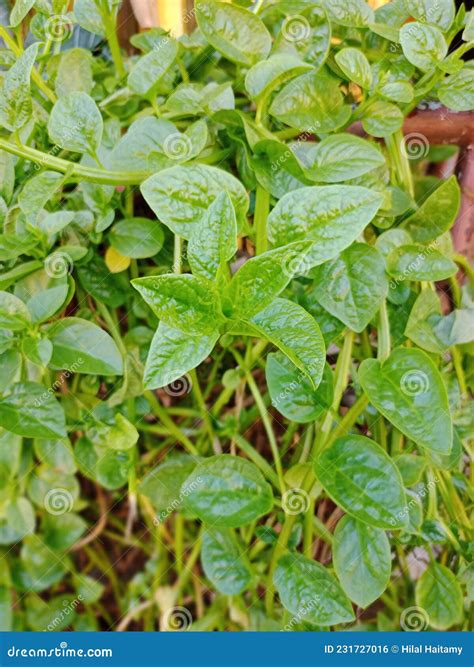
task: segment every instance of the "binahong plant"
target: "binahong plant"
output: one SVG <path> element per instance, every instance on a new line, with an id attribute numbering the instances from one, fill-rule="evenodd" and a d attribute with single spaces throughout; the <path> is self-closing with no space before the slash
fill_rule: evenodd
<path id="1" fill-rule="evenodd" d="M 428 164 L 451 157 L 452 147 L 430 145 L 425 135 L 403 137 L 402 122 L 422 101 L 462 112 L 474 109 L 474 67 L 462 58 L 473 45 L 473 13 L 449 0 L 395 0 L 374 11 L 364 0 L 284 0 L 241 4 L 199 0 L 193 13 L 198 29 L 178 39 L 158 28 L 133 36 L 134 54 L 126 56 L 118 43 L 116 0 L 47 0 L 17 0 L 0 35 L 5 47 L 0 50 L 0 265 L 0 628 L 28 630 L 169 629 L 221 630 L 416 629 L 467 629 L 473 582 L 469 559 L 469 439 L 472 435 L 473 273 L 465 257 L 454 251 L 449 232 L 460 210 L 460 188 L 454 175 L 443 181 L 427 173 Z"/>

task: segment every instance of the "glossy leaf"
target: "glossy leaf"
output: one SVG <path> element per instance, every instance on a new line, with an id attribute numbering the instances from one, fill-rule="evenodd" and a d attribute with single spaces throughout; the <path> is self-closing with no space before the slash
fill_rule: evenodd
<path id="1" fill-rule="evenodd" d="M 196 226 L 188 244 L 188 259 L 194 275 L 199 275 L 212 280 L 217 278 L 223 270 L 227 261 L 231 259 L 237 250 L 237 225 L 232 201 L 227 193 L 223 192 L 211 203 L 200 224 Z"/>
<path id="2" fill-rule="evenodd" d="M 312 66 L 289 54 L 277 54 L 271 55 L 268 59 L 257 63 L 247 72 L 245 79 L 245 86 L 251 98 L 257 100 L 261 99 L 273 89 L 275 89 L 292 78 L 301 74 L 310 69 Z"/>
<path id="3" fill-rule="evenodd" d="M 312 560 L 298 553 L 284 555 L 279 561 L 274 576 L 274 584 L 284 607 L 298 618 L 315 625 L 327 626 L 350 622 L 355 618 L 350 602 L 334 576 L 318 562 Z"/>
<path id="4" fill-rule="evenodd" d="M 83 92 L 73 92 L 57 100 L 52 110 L 48 124 L 48 132 L 52 142 L 67 150 L 85 153 L 95 154 L 99 147 L 103 132 L 103 122 L 101 114 L 93 99 Z"/>
<path id="5" fill-rule="evenodd" d="M 343 105 L 343 98 L 336 80 L 327 76 L 323 76 L 313 72 L 309 72 L 298 77 L 289 82 L 275 97 L 269 109 L 270 115 L 296 129 L 320 134 L 337 130 L 349 120 L 351 112 L 349 106 Z"/>
<path id="6" fill-rule="evenodd" d="M 313 180 L 324 183 L 336 183 L 361 176 L 386 163 L 385 158 L 377 147 L 368 141 L 352 135 L 340 133 L 327 137 L 316 146 L 312 155 L 314 162 L 311 168 L 306 170 L 306 175 Z"/>
<path id="7" fill-rule="evenodd" d="M 332 371 L 326 363 L 321 381 L 316 391 L 306 375 L 294 365 L 292 361 L 281 352 L 268 354 L 266 362 L 266 380 L 273 406 L 288 419 L 300 423 L 308 423 L 317 419 L 330 408 L 333 397 L 333 382 Z"/>
<path id="8" fill-rule="evenodd" d="M 121 375 L 123 371 L 123 363 L 119 350 L 109 334 L 95 324 L 84 319 L 72 317 L 59 320 L 48 326 L 46 330 L 49 338 L 53 345 L 53 350 L 50 367 L 57 369 L 67 369 L 71 372 L 99 375 Z"/>
<path id="9" fill-rule="evenodd" d="M 353 242 L 373 218 L 382 203 L 382 196 L 374 191 L 358 186 L 333 185 L 335 186 L 316 186 L 298 189 L 282 197 L 268 217 L 269 233 L 275 245 L 279 246 L 300 240 L 310 240 L 315 242 L 304 261 L 311 265 L 320 264 L 334 257 Z"/>
<path id="10" fill-rule="evenodd" d="M 204 572 L 206 576 L 220 593 L 227 595 L 237 595 L 247 588 L 251 579 L 251 572 L 243 549 L 233 532 L 228 529 L 207 529 L 203 537 L 201 560 Z"/>
<path id="11" fill-rule="evenodd" d="M 382 594 L 389 584 L 391 572 L 391 555 L 389 542 L 386 533 L 380 528 L 375 528 L 346 515 L 338 523 L 334 533 L 333 552 L 333 562 L 335 570 L 343 588 L 351 600 L 356 603 L 359 607 L 366 608 Z"/>
<path id="12" fill-rule="evenodd" d="M 362 125 L 364 130 L 373 137 L 386 137 L 392 134 L 401 128 L 403 123 L 403 114 L 396 105 L 383 101 L 375 101 L 367 108 L 362 119 Z"/>
<path id="13" fill-rule="evenodd" d="M 186 505 L 203 521 L 217 527 L 237 527 L 245 525 L 251 522 L 270 511 L 273 505 L 273 496 L 271 487 L 265 480 L 258 468 L 251 462 L 242 458 L 224 454 L 210 457 L 198 464 L 194 470 L 184 483 L 181 490 L 186 497 Z"/>
<path id="14" fill-rule="evenodd" d="M 341 253 L 337 258 L 317 267 L 312 271 L 317 287 L 314 293 L 316 298 L 324 308 L 354 331 L 359 332 L 364 330 L 379 308 L 387 293 L 388 287 L 388 281 L 385 272 L 385 263 L 380 253 L 376 248 L 360 243 L 355 243 Z"/>
<path id="15" fill-rule="evenodd" d="M 438 630 L 446 630 L 460 621 L 462 615 L 463 601 L 461 588 L 453 572 L 447 567 L 436 562 L 432 562 L 418 581 L 415 592 L 417 606 L 423 609 L 426 614 L 429 625 Z"/>
<path id="16" fill-rule="evenodd" d="M 370 64 L 363 52 L 354 48 L 348 47 L 342 49 L 336 54 L 335 59 L 338 65 L 347 77 L 349 81 L 353 81 L 362 87 L 366 89 L 370 88 L 372 81 L 372 74 Z"/>
<path id="17" fill-rule="evenodd" d="M 404 0 L 406 8 L 410 15 L 422 23 L 428 23 L 439 27 L 441 30 L 446 31 L 450 28 L 455 16 L 455 5 L 453 0 Z"/>
<path id="18" fill-rule="evenodd" d="M 150 470 L 141 481 L 138 487 L 138 491 L 149 498 L 154 508 L 158 513 L 158 520 L 164 520 L 170 512 L 178 510 L 182 507 L 185 497 L 180 494 L 181 488 L 183 484 L 197 465 L 197 460 L 190 456 L 184 455 L 180 455 L 168 459 Z"/>
<path id="19" fill-rule="evenodd" d="M 284 299 L 277 298 L 267 307 L 252 317 L 249 323 L 262 337 L 267 339 L 277 347 L 290 359 L 292 363 L 306 375 L 314 387 L 318 387 L 323 374 L 325 359 L 325 347 L 324 340 L 318 325 L 312 316 L 300 306 Z"/>
<path id="20" fill-rule="evenodd" d="M 169 326 L 163 320 L 159 325 L 151 343 L 146 362 L 144 376 L 144 383 L 146 388 L 154 389 L 172 384 L 202 362 L 212 351 L 220 334 L 216 331 L 206 335 L 195 336 L 191 333 L 187 333 Z"/>
<path id="21" fill-rule="evenodd" d="M 455 263 L 435 248 L 431 246 L 426 247 L 421 245 L 403 245 L 392 250 L 387 258 L 387 270 L 390 275 L 400 280 L 438 281 L 454 276 L 458 269 Z"/>
<path id="22" fill-rule="evenodd" d="M 244 224 L 248 205 L 248 196 L 242 184 L 232 175 L 218 168 L 205 165 L 194 165 L 186 167 L 173 167 L 162 171 L 158 174 L 149 178 L 141 186 L 141 191 L 145 199 L 160 220 L 165 224 L 175 233 L 189 239 L 200 219 L 217 196 L 224 190 L 228 193 L 234 206 L 238 224 Z"/>
<path id="23" fill-rule="evenodd" d="M 35 43 L 28 47 L 24 52 L 16 61 L 4 76 L 3 83 L 0 92 L 0 125 L 10 131 L 14 131 L 23 127 L 31 117 L 33 106 L 32 99 L 30 93 L 30 75 L 38 52 L 39 44 Z"/>
<path id="24" fill-rule="evenodd" d="M 208 42 L 228 59 L 241 65 L 250 66 L 259 60 L 266 58 L 271 48 L 271 37 L 263 22 L 257 15 L 240 6 L 232 5 L 222 2 L 215 2 L 201 1 L 196 8 L 196 17 L 199 28 Z"/>
<path id="25" fill-rule="evenodd" d="M 304 267 L 306 255 L 312 244 L 308 242 L 297 242 L 264 253 L 253 258 L 244 263 L 233 277 L 223 296 L 224 309 L 227 316 L 237 319 L 248 319 L 268 306 L 278 294 L 280 294 L 300 267 Z"/>
<path id="26" fill-rule="evenodd" d="M 460 112 L 465 111 L 471 111 L 474 107 L 474 72 L 472 67 L 464 67 L 461 71 L 446 78 L 438 89 L 438 94 L 441 102 L 451 110 Z"/>
<path id="27" fill-rule="evenodd" d="M 415 349 L 397 348 L 391 354 L 387 360 L 382 363 L 374 359 L 365 359 L 359 367 L 359 378 L 364 390 L 374 407 L 408 437 L 424 448 L 443 454 L 449 453 L 452 445 L 452 426 L 447 394 L 441 375 L 432 360 L 423 351 Z"/>
<path id="28" fill-rule="evenodd" d="M 0 327 L 15 331 L 20 331 L 28 327 L 31 322 L 31 317 L 27 306 L 17 297 L 5 291 L 0 291 Z"/>
<path id="29" fill-rule="evenodd" d="M 218 293 L 213 283 L 203 278 L 189 274 L 177 275 L 171 273 L 159 276 L 144 277 L 133 280 L 132 284 L 155 313 L 161 320 L 170 326 L 195 335 L 204 334 L 212 334 L 223 319 Z"/>
<path id="30" fill-rule="evenodd" d="M 111 231 L 109 236 L 112 247 L 119 251 L 123 256 L 134 258 L 143 258 L 152 257 L 158 253 L 163 246 L 164 238 L 163 230 L 159 222 L 137 217 L 135 218 L 127 218 L 115 224 Z"/>
<path id="31" fill-rule="evenodd" d="M 371 526 L 384 529 L 400 529 L 406 525 L 405 507 L 406 501 L 400 473 L 391 459 L 378 444 L 364 436 L 348 435 L 337 439 L 317 456 L 314 462 L 315 475 L 331 498 L 349 514 L 355 518 Z"/>
<path id="32" fill-rule="evenodd" d="M 154 91 L 175 61 L 178 53 L 178 43 L 169 37 L 161 41 L 157 48 L 140 58 L 131 71 L 128 78 L 128 84 L 132 92 L 142 96 L 152 95 Z"/>
<path id="33" fill-rule="evenodd" d="M 457 216 L 460 206 L 460 189 L 455 177 L 451 176 L 446 181 L 442 182 L 430 196 L 426 198 L 418 210 L 402 223 L 402 228 L 407 231 L 415 242 L 425 244 L 429 243 L 451 228 Z"/>
<path id="34" fill-rule="evenodd" d="M 49 438 L 64 437 L 66 433 L 64 412 L 61 406 L 54 396 L 53 392 L 43 385 L 32 382 L 24 382 L 13 385 L 9 394 L 0 398 L 0 418 L 3 428 L 13 433 L 26 437 Z"/>
<path id="35" fill-rule="evenodd" d="M 404 54 L 408 61 L 424 72 L 431 70 L 440 62 L 445 58 L 448 48 L 442 33 L 439 29 L 431 25 L 427 25 L 420 22 L 413 22 L 403 26 L 400 31 L 400 41 Z"/>
<path id="36" fill-rule="evenodd" d="M 374 23 L 374 13 L 372 9 L 365 0 L 325 0 L 324 4 L 332 21 L 343 26 L 352 27 L 363 27 L 370 23 Z"/>

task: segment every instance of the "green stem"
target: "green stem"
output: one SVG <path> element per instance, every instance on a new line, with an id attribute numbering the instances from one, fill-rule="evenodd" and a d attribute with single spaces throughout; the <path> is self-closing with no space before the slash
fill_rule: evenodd
<path id="1" fill-rule="evenodd" d="M 390 328 L 386 303 L 385 299 L 380 306 L 379 315 L 378 338 L 378 344 L 377 357 L 379 361 L 383 361 L 389 357 L 391 348 Z"/>
<path id="2" fill-rule="evenodd" d="M 276 489 L 280 490 L 280 484 L 279 479 L 272 468 L 264 457 L 243 437 L 239 434 L 234 434 L 234 440 L 236 444 L 249 458 L 252 462 L 256 464 L 264 475 Z"/>
<path id="3" fill-rule="evenodd" d="M 454 345 L 450 350 L 451 355 L 456 374 L 460 389 L 462 397 L 466 396 L 468 392 L 467 385 L 462 362 L 462 358 L 461 354 L 457 348 Z"/>
<path id="4" fill-rule="evenodd" d="M 392 182 L 398 182 L 409 194 L 413 199 L 414 195 L 414 187 L 410 164 L 406 150 L 401 149 L 405 144 L 405 139 L 401 129 L 386 138 L 385 142 L 391 159 L 392 173 Z"/>
<path id="5" fill-rule="evenodd" d="M 257 184 L 254 218 L 255 239 L 256 253 L 257 255 L 266 251 L 268 247 L 267 230 L 267 220 L 270 204 L 270 193 L 261 186 Z"/>
<path id="6" fill-rule="evenodd" d="M 63 173 L 69 173 L 68 180 L 71 182 L 76 182 L 87 181 L 101 184 L 116 185 L 136 185 L 141 183 L 153 173 L 151 172 L 115 172 L 93 167 L 87 167 L 52 155 L 32 148 L 19 143 L 15 144 L 0 137 L 0 149 L 35 163 L 42 167 Z"/>
<path id="7" fill-rule="evenodd" d="M 153 392 L 148 390 L 143 393 L 145 397 L 149 402 L 153 412 L 174 437 L 180 442 L 181 442 L 191 455 L 198 457 L 199 453 L 195 446 L 174 422 L 169 417 L 165 409 L 160 403 Z"/>
<path id="8" fill-rule="evenodd" d="M 106 34 L 106 38 L 108 43 L 116 71 L 121 80 L 126 74 L 117 34 L 116 25 L 116 16 L 114 10 L 109 12 L 108 7 L 108 3 L 104 3 L 102 7 L 101 12 Z"/>
<path id="9" fill-rule="evenodd" d="M 280 458 L 278 446 L 263 398 L 250 371 L 246 370 L 246 379 L 259 411 L 265 430 L 267 434 L 274 461 L 275 467 L 279 481 L 280 491 L 283 494 L 285 490 L 285 485 L 283 477 L 283 471 Z"/>
<path id="10" fill-rule="evenodd" d="M 196 370 L 192 369 L 189 373 L 192 383 L 192 391 L 196 401 L 202 419 L 210 440 L 211 446 L 217 438 L 213 428 L 212 422 L 206 405 L 204 399 L 198 379 Z"/>

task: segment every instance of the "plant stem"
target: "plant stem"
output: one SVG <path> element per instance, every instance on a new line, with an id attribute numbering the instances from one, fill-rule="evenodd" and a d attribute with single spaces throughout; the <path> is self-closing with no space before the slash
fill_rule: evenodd
<path id="1" fill-rule="evenodd" d="M 35 163 L 42 167 L 63 173 L 69 173 L 68 180 L 71 182 L 76 182 L 87 181 L 101 184 L 118 185 L 136 185 L 142 183 L 153 172 L 115 172 L 93 167 L 87 167 L 52 155 L 21 144 L 22 143 L 15 144 L 0 137 L 0 149 Z"/>
<path id="2" fill-rule="evenodd" d="M 191 455 L 198 457 L 199 453 L 195 446 L 174 422 L 169 417 L 165 409 L 160 403 L 153 392 L 150 390 L 146 390 L 144 395 L 150 404 L 153 412 L 167 428 L 172 435 L 180 442 L 181 442 Z"/>
<path id="3" fill-rule="evenodd" d="M 107 6 L 102 13 L 103 20 L 106 33 L 107 40 L 115 67 L 120 79 L 122 79 L 126 74 L 116 29 L 116 17 L 114 11 L 109 12 Z"/>
<path id="4" fill-rule="evenodd" d="M 269 211 L 270 201 L 270 194 L 261 185 L 257 185 L 256 194 L 254 218 L 255 239 L 256 255 L 260 254 L 266 251 L 268 247 L 267 230 L 267 219 Z"/>
<path id="5" fill-rule="evenodd" d="M 390 355 L 391 344 L 390 339 L 390 328 L 387 309 L 385 299 L 380 306 L 379 315 L 378 339 L 377 359 L 382 362 Z"/>
<path id="6" fill-rule="evenodd" d="M 276 489 L 280 490 L 280 484 L 279 479 L 272 468 L 267 461 L 244 437 L 239 434 L 235 434 L 234 437 L 235 442 L 239 448 L 247 455 L 252 462 L 256 464 L 264 475 L 272 484 Z"/>

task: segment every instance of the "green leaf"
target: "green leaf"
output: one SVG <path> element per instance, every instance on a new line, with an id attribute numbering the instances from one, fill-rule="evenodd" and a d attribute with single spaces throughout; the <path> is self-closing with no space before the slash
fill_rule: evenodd
<path id="1" fill-rule="evenodd" d="M 461 71 L 450 76 L 443 81 L 438 90 L 438 95 L 441 102 L 447 107 L 455 111 L 471 111 L 474 107 L 474 68 L 465 66 Z"/>
<path id="2" fill-rule="evenodd" d="M 0 418 L 3 428 L 13 433 L 26 437 L 48 438 L 65 437 L 66 433 L 64 412 L 60 404 L 55 398 L 51 389 L 40 384 L 32 382 L 26 382 L 13 385 L 9 394 L 0 399 Z"/>
<path id="3" fill-rule="evenodd" d="M 156 89 L 160 84 L 163 78 L 171 68 L 178 54 L 178 43 L 173 39 L 169 37 L 161 41 L 157 48 L 139 59 L 128 76 L 128 86 L 133 93 L 144 96 L 149 96 L 153 95 Z"/>
<path id="4" fill-rule="evenodd" d="M 14 131 L 23 127 L 31 117 L 33 108 L 32 98 L 30 92 L 30 77 L 32 69 L 38 53 L 39 43 L 36 42 L 26 49 L 4 76 L 3 85 L 0 91 L 0 125 L 10 131 Z"/>
<path id="5" fill-rule="evenodd" d="M 94 85 L 92 67 L 92 60 L 91 53 L 85 49 L 79 48 L 72 48 L 62 53 L 55 82 L 55 90 L 58 97 L 63 97 L 73 92 L 83 92 L 89 95 Z"/>
<path id="6" fill-rule="evenodd" d="M 326 351 L 323 337 L 317 323 L 311 315 L 299 305 L 285 299 L 276 298 L 271 304 L 251 318 L 249 324 L 258 332 L 260 336 L 267 339 L 277 347 L 308 377 L 314 388 L 318 387 L 321 380 L 324 369 Z"/>
<path id="7" fill-rule="evenodd" d="M 214 333 L 216 329 L 223 320 L 220 304 L 220 298 L 214 283 L 204 278 L 187 274 L 178 275 L 174 274 L 165 274 L 163 275 L 138 278 L 133 280 L 132 284 L 157 316 L 171 327 L 175 327 L 185 332 L 196 335 L 204 334 L 209 335 Z"/>
<path id="8" fill-rule="evenodd" d="M 382 195 L 367 188 L 356 186 L 333 185 L 333 186 L 316 186 L 301 188 L 283 196 L 268 216 L 269 235 L 275 246 L 281 246 L 299 240 L 310 240 L 315 243 L 305 259 L 310 267 L 333 258 L 357 239 L 367 225 L 372 220 L 383 201 Z"/>
<path id="9" fill-rule="evenodd" d="M 363 0 L 324 0 L 324 5 L 332 22 L 343 26 L 352 27 L 357 27 L 361 28 L 366 26 L 370 23 L 374 23 L 374 13 L 371 7 Z"/>
<path id="10" fill-rule="evenodd" d="M 403 123 L 403 115 L 400 109 L 393 104 L 382 101 L 374 101 L 365 111 L 362 120 L 363 129 L 369 134 L 375 137 L 386 137 L 392 134 L 401 128 Z"/>
<path id="11" fill-rule="evenodd" d="M 411 22 L 403 26 L 400 30 L 400 41 L 404 54 L 408 61 L 424 72 L 434 69 L 447 55 L 448 47 L 445 39 L 442 33 L 438 28 L 418 22 Z"/>
<path id="12" fill-rule="evenodd" d="M 312 274 L 318 287 L 314 292 L 314 296 L 324 308 L 354 331 L 362 332 L 377 312 L 388 291 L 388 282 L 385 272 L 385 263 L 381 254 L 375 247 L 360 243 L 354 243 L 336 258 L 313 269 Z"/>
<path id="13" fill-rule="evenodd" d="M 371 526 L 386 529 L 399 529 L 406 526 L 406 500 L 400 473 L 393 461 L 378 444 L 364 436 L 348 435 L 337 439 L 320 453 L 314 461 L 315 475 L 331 498 L 350 515 Z"/>
<path id="14" fill-rule="evenodd" d="M 45 368 L 51 359 L 53 349 L 52 344 L 47 338 L 40 339 L 36 338 L 25 338 L 22 342 L 22 352 L 31 362 Z"/>
<path id="15" fill-rule="evenodd" d="M 241 266 L 226 289 L 223 298 L 224 309 L 226 316 L 238 319 L 248 319 L 268 306 L 275 297 L 282 292 L 295 274 L 305 268 L 305 255 L 312 243 L 301 241 L 269 251 L 248 260 Z"/>
<path id="16" fill-rule="evenodd" d="M 251 462 L 242 458 L 224 454 L 210 457 L 198 464 L 181 488 L 181 492 L 186 498 L 186 505 L 203 521 L 217 527 L 238 527 L 248 524 L 271 510 L 273 505 L 273 495 L 271 487 L 265 480 L 258 468 Z"/>
<path id="17" fill-rule="evenodd" d="M 393 249 L 389 254 L 387 258 L 387 270 L 389 274 L 400 282 L 404 280 L 435 281 L 446 279 L 456 274 L 458 269 L 456 264 L 451 260 L 433 247 L 434 244 L 429 246 L 416 245 L 403 245 Z"/>
<path id="18" fill-rule="evenodd" d="M 330 408 L 333 398 L 333 378 L 330 366 L 325 364 L 322 379 L 316 391 L 305 374 L 296 367 L 290 359 L 280 352 L 268 354 L 266 362 L 266 380 L 273 406 L 288 419 L 300 423 L 306 423 L 317 420 L 322 414 Z"/>
<path id="19" fill-rule="evenodd" d="M 451 27 L 455 17 L 455 5 L 453 0 L 405 0 L 405 6 L 409 14 L 418 21 L 435 25 L 445 32 Z"/>
<path id="20" fill-rule="evenodd" d="M 169 385 L 173 383 L 202 362 L 212 351 L 220 335 L 217 330 L 207 335 L 196 336 L 191 333 L 187 333 L 169 326 L 161 321 L 151 343 L 146 363 L 144 375 L 144 383 L 146 388 L 153 389 Z"/>
<path id="21" fill-rule="evenodd" d="M 74 5 L 74 16 L 78 24 L 85 30 L 94 34 L 104 37 L 106 36 L 106 30 L 98 4 L 93 0 L 75 0 Z M 110 10 L 113 5 L 114 0 L 107 0 L 107 5 Z"/>
<path id="22" fill-rule="evenodd" d="M 51 549 L 60 551 L 70 549 L 79 539 L 83 535 L 87 528 L 87 522 L 80 516 L 72 512 L 68 511 L 59 515 L 52 514 L 46 515 L 42 525 L 45 542 Z"/>
<path id="23" fill-rule="evenodd" d="M 167 166 L 169 161 L 164 153 L 166 142 L 171 142 L 173 137 L 180 136 L 175 125 L 169 121 L 152 117 L 138 118 L 131 124 L 126 132 L 113 147 L 108 159 L 111 169 L 121 171 L 125 163 L 129 170 L 155 173 Z M 180 141 L 177 146 L 182 146 Z M 184 143 L 184 148 L 188 147 Z"/>
<path id="24" fill-rule="evenodd" d="M 31 326 L 31 317 L 28 309 L 24 302 L 17 297 L 5 291 L 0 291 L 0 328 L 5 328 L 14 331 L 20 331 Z"/>
<path id="25" fill-rule="evenodd" d="M 37 0 L 15 0 L 15 3 L 10 14 L 9 22 L 11 27 L 16 27 L 22 22 L 33 7 L 36 1 Z"/>
<path id="26" fill-rule="evenodd" d="M 463 609 L 463 599 L 461 587 L 452 571 L 443 565 L 433 561 L 417 582 L 415 593 L 416 603 L 426 614 L 429 625 L 438 630 L 446 630 L 461 621 Z"/>
<path id="27" fill-rule="evenodd" d="M 207 530 L 203 536 L 201 556 L 202 567 L 206 576 L 217 590 L 224 595 L 238 595 L 247 588 L 251 580 L 252 573 L 244 553 L 244 549 L 239 543 L 234 533 L 229 529 L 217 530 L 213 528 Z"/>
<path id="28" fill-rule="evenodd" d="M 355 619 L 351 603 L 334 576 L 318 562 L 312 560 L 298 553 L 290 553 L 279 559 L 273 580 L 283 605 L 294 617 L 287 626 L 291 629 L 296 619 L 316 625 L 325 626 L 351 622 Z"/>
<path id="29" fill-rule="evenodd" d="M 255 14 L 240 6 L 221 2 L 202 1 L 196 5 L 196 17 L 199 28 L 206 40 L 229 60 L 245 66 L 251 66 L 258 61 L 267 57 L 271 47 L 271 36 L 261 19 Z"/>
<path id="30" fill-rule="evenodd" d="M 460 189 L 455 176 L 452 176 L 439 185 L 433 193 L 428 196 L 417 211 L 402 223 L 402 229 L 406 230 L 415 242 L 425 244 L 429 243 L 451 228 L 457 216 L 460 206 Z"/>
<path id="31" fill-rule="evenodd" d="M 340 91 L 338 81 L 331 77 L 313 72 L 308 72 L 287 83 L 283 89 L 276 95 L 268 112 L 278 120 L 296 129 L 317 134 L 335 131 L 349 120 L 351 113 L 350 107 L 343 104 L 343 97 Z"/>
<path id="32" fill-rule="evenodd" d="M 154 509 L 158 513 L 157 520 L 160 522 L 166 520 L 171 513 L 182 508 L 185 498 L 181 493 L 181 488 L 186 480 L 193 471 L 197 464 L 197 460 L 191 456 L 185 455 L 181 455 L 169 458 L 148 472 L 141 481 L 138 487 L 138 492 L 149 498 Z"/>
<path id="33" fill-rule="evenodd" d="M 405 487 L 409 487 L 413 486 L 419 482 L 426 466 L 426 461 L 424 457 L 411 454 L 402 454 L 394 457 L 394 460 L 401 473 L 403 481 Z"/>
<path id="34" fill-rule="evenodd" d="M 345 133 L 341 133 L 327 137 L 317 144 L 312 155 L 314 162 L 311 168 L 305 170 L 305 175 L 312 180 L 327 183 L 336 183 L 361 176 L 385 164 L 385 158 L 379 149 L 372 143 L 359 137 Z"/>
<path id="35" fill-rule="evenodd" d="M 62 183 L 63 179 L 63 175 L 50 171 L 45 171 L 27 180 L 18 198 L 19 205 L 26 217 L 30 219 L 32 223 L 36 222 L 42 209 L 58 190 Z"/>
<path id="36" fill-rule="evenodd" d="M 163 245 L 164 239 L 164 234 L 161 225 L 155 221 L 139 217 L 124 219 L 114 225 L 109 235 L 110 243 L 118 252 L 127 257 L 136 258 L 145 258 L 152 257 L 160 251 Z"/>
<path id="37" fill-rule="evenodd" d="M 227 261 L 231 259 L 237 250 L 237 227 L 235 213 L 232 202 L 227 192 L 221 192 L 211 204 L 202 218 L 200 224 L 195 227 L 188 244 L 188 258 L 193 274 L 212 280 L 216 279 L 224 269 Z"/>
<path id="38" fill-rule="evenodd" d="M 369 89 L 372 83 L 372 73 L 370 64 L 363 52 L 358 49 L 347 47 L 342 49 L 336 54 L 335 59 L 338 65 L 349 80 L 355 82 L 363 88 Z"/>
<path id="39" fill-rule="evenodd" d="M 248 206 L 248 196 L 242 184 L 231 174 L 215 167 L 204 165 L 193 165 L 191 166 L 179 166 L 164 170 L 146 180 L 140 187 L 143 196 L 158 218 L 174 232 L 186 239 L 190 239 L 196 227 L 210 205 L 222 191 L 227 191 L 233 203 L 239 228 L 245 225 Z"/>
<path id="40" fill-rule="evenodd" d="M 9 504 L 6 511 L 6 516 L 8 524 L 21 535 L 22 540 L 26 535 L 34 533 L 36 524 L 35 512 L 31 503 L 26 497 L 18 497 Z"/>
<path id="41" fill-rule="evenodd" d="M 391 554 L 389 541 L 384 530 L 370 526 L 346 514 L 338 523 L 334 533 L 333 552 L 333 562 L 335 570 L 344 590 L 352 601 L 356 603 L 359 607 L 366 608 L 382 594 L 390 582 L 391 568 Z"/>
<path id="42" fill-rule="evenodd" d="M 93 155 L 97 152 L 102 139 L 103 129 L 103 121 L 102 116 L 94 100 L 84 92 L 72 92 L 59 99 L 53 107 L 48 123 L 48 133 L 52 142 L 67 150 L 83 153 L 89 153 Z"/>
<path id="43" fill-rule="evenodd" d="M 308 70 L 312 69 L 311 65 L 290 54 L 282 54 L 276 53 L 265 60 L 258 63 L 248 70 L 245 79 L 245 87 L 251 98 L 257 101 L 267 96 L 270 92 L 289 80 L 303 73 Z"/>
<path id="44" fill-rule="evenodd" d="M 90 430 L 94 433 L 93 440 L 95 444 L 107 447 L 119 451 L 124 451 L 133 448 L 139 438 L 139 434 L 135 427 L 121 413 L 114 414 L 115 424 L 110 426 L 107 424 L 100 424 Z"/>
<path id="45" fill-rule="evenodd" d="M 126 450 L 115 450 L 108 448 L 105 454 L 98 459 L 95 471 L 96 477 L 99 484 L 110 490 L 118 489 L 123 486 L 128 482 L 130 469 L 135 465 L 135 451 L 133 448 Z"/>
<path id="46" fill-rule="evenodd" d="M 362 362 L 359 369 L 359 380 L 372 405 L 403 433 L 419 445 L 429 450 L 443 454 L 448 454 L 452 445 L 452 426 L 447 393 L 441 375 L 433 362 L 427 354 L 418 349 L 397 348 L 392 352 L 387 360 L 382 363 L 374 359 L 367 359 Z"/>
<path id="47" fill-rule="evenodd" d="M 0 151 L 0 196 L 9 204 L 13 194 L 15 183 L 15 160 L 14 156 L 4 151 Z"/>
<path id="48" fill-rule="evenodd" d="M 98 375 L 121 375 L 123 371 L 123 362 L 119 351 L 115 343 L 108 333 L 93 323 L 83 319 L 74 317 L 68 317 L 59 320 L 44 328 L 53 346 L 53 352 L 50 367 L 56 369 L 66 369 L 71 372 Z"/>

